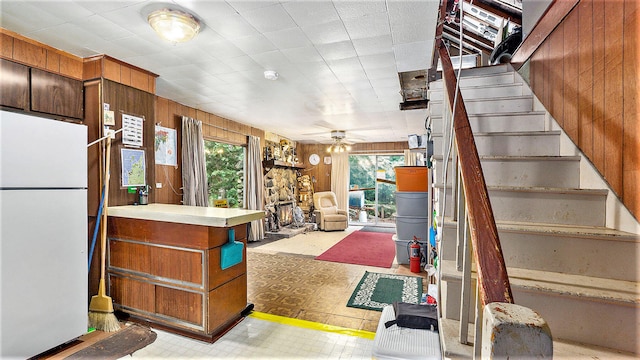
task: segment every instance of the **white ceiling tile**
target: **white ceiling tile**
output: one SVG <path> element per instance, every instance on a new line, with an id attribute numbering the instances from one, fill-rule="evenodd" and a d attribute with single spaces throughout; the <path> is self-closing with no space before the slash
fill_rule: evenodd
<path id="1" fill-rule="evenodd" d="M 371 14 L 386 13 L 386 4 L 384 0 L 368 0 L 366 1 L 335 1 L 334 4 L 337 11 L 340 16 L 343 20 L 347 19 L 351 19 L 361 17 Z"/>
<path id="2" fill-rule="evenodd" d="M 102 39 L 110 41 L 121 38 L 128 37 L 135 35 L 123 27 L 110 21 L 99 15 L 92 15 L 87 17 L 74 20 L 72 23 L 87 32 L 94 33 Z"/>
<path id="3" fill-rule="evenodd" d="M 271 51 L 252 55 L 251 56 L 252 59 L 266 70 L 274 70 L 282 73 L 289 68 L 293 68 L 293 66 L 287 58 L 278 50 Z"/>
<path id="4" fill-rule="evenodd" d="M 171 0 L 182 7 L 195 17 L 206 24 L 213 21 L 218 18 L 232 16 L 237 14 L 237 11 L 225 1 L 205 1 L 183 0 Z"/>
<path id="5" fill-rule="evenodd" d="M 210 43 L 206 45 L 206 49 L 210 52 L 210 54 L 216 58 L 223 60 L 225 59 L 237 57 L 246 54 L 231 42 L 226 40 Z"/>
<path id="6" fill-rule="evenodd" d="M 45 13 L 49 15 L 66 21 L 70 21 L 90 16 L 94 14 L 93 12 L 70 1 L 32 1 L 33 6 L 37 7 L 39 12 Z M 5 7 L 6 1 L 2 1 L 2 12 L 5 12 Z"/>
<path id="7" fill-rule="evenodd" d="M 390 50 L 389 52 L 379 54 L 362 56 L 359 57 L 361 63 L 364 69 L 384 68 L 395 65 L 395 57 L 393 51 Z"/>
<path id="8" fill-rule="evenodd" d="M 396 76 L 396 78 L 386 78 L 370 79 L 370 81 L 374 89 L 377 88 L 383 88 L 392 87 L 396 89 L 396 91 L 400 91 L 400 85 L 399 80 Z"/>
<path id="9" fill-rule="evenodd" d="M 426 69 L 431 68 L 431 52 L 433 48 L 433 40 L 425 41 L 412 43 L 395 45 L 393 46 L 398 72 L 402 72 Z"/>
<path id="10" fill-rule="evenodd" d="M 336 72 L 359 71 L 363 71 L 360 61 L 357 57 L 349 57 L 351 58 L 338 59 L 327 62 L 332 71 Z"/>
<path id="11" fill-rule="evenodd" d="M 392 36 L 394 44 L 410 43 L 420 41 L 428 40 L 429 28 L 427 22 L 421 22 L 419 23 L 405 23 L 394 25 L 393 26 Z M 433 39 L 433 36 L 430 37 Z"/>
<path id="12" fill-rule="evenodd" d="M 396 68 L 395 63 L 389 66 L 383 67 L 368 68 L 363 66 L 365 72 L 370 79 L 391 78 L 397 78 L 398 76 Z"/>
<path id="13" fill-rule="evenodd" d="M 195 64 L 200 67 L 208 73 L 214 75 L 227 73 L 234 72 L 232 68 L 223 62 L 217 59 L 210 58 L 205 61 L 200 61 Z"/>
<path id="14" fill-rule="evenodd" d="M 234 73 L 219 74 L 215 76 L 227 84 L 225 85 L 220 85 L 227 89 L 229 85 L 230 84 L 240 84 L 245 83 L 247 79 L 245 75 L 241 72 L 232 72 Z"/>
<path id="15" fill-rule="evenodd" d="M 284 49 L 280 51 L 289 59 L 289 61 L 295 64 L 302 63 L 316 62 L 320 62 L 324 60 L 315 47 L 311 46 L 303 47 L 288 49 Z"/>
<path id="16" fill-rule="evenodd" d="M 280 3 L 277 1 L 259 0 L 255 1 L 241 0 L 226 0 L 227 4 L 228 3 L 240 13 L 244 13 L 248 11 L 271 6 Z"/>
<path id="17" fill-rule="evenodd" d="M 343 41 L 350 40 L 342 21 L 333 21 L 333 22 L 317 25 L 308 26 L 301 28 L 313 44 L 320 44 L 333 43 Z"/>
<path id="18" fill-rule="evenodd" d="M 293 28 L 297 25 L 280 4 L 276 4 L 268 7 L 263 7 L 245 12 L 241 14 L 246 20 L 260 32 L 270 32 Z"/>
<path id="19" fill-rule="evenodd" d="M 378 36 L 389 35 L 391 31 L 386 13 L 377 13 L 359 17 L 357 18 L 344 20 L 344 25 L 349 35 L 350 39 L 357 39 L 374 37 Z"/>
<path id="20" fill-rule="evenodd" d="M 41 10 L 41 9 L 28 3 L 15 1 L 16 2 L 3 2 L 0 4 L 0 8 L 2 12 L 0 22 L 2 27 L 25 35 L 38 30 L 65 23 L 65 20 Z M 21 17 L 28 13 L 29 21 L 24 21 Z"/>
<path id="21" fill-rule="evenodd" d="M 316 47 L 321 56 L 327 61 L 349 58 L 355 58 L 357 55 L 351 41 L 343 41 L 339 42 L 324 44 L 320 44 L 316 45 Z"/>
<path id="22" fill-rule="evenodd" d="M 109 0 L 93 1 L 80 0 L 78 1 L 73 1 L 73 3 L 91 11 L 93 13 L 99 14 L 130 6 L 131 4 L 125 1 L 107 1 Z M 4 2 L 3 5 L 4 8 Z"/>
<path id="23" fill-rule="evenodd" d="M 338 71 L 334 72 L 336 77 L 342 82 L 347 83 L 353 82 L 356 81 L 364 81 L 368 79 L 366 75 L 363 70 L 358 70 L 354 71 Z"/>
<path id="24" fill-rule="evenodd" d="M 281 4 L 294 20 L 298 26 L 303 27 L 327 23 L 338 20 L 340 19 L 332 2 L 326 1 L 292 1 Z"/>
<path id="25" fill-rule="evenodd" d="M 390 34 L 386 35 L 368 38 L 356 39 L 352 41 L 355 49 L 358 55 L 360 56 L 376 54 L 387 52 L 392 50 L 392 45 L 393 45 L 391 36 Z"/>
<path id="26" fill-rule="evenodd" d="M 418 1 L 396 0 L 391 0 L 387 2 L 390 21 L 392 27 L 403 22 L 415 23 L 424 22 L 426 17 L 431 13 L 439 11 L 439 0 L 422 0 Z"/>
<path id="27" fill-rule="evenodd" d="M 278 31 L 264 33 L 265 38 L 266 37 L 275 45 L 280 49 L 284 49 L 297 48 L 311 45 L 311 43 L 304 33 L 300 28 L 295 27 L 295 28 L 286 29 Z"/>
<path id="28" fill-rule="evenodd" d="M 252 58 L 247 55 L 244 55 L 237 57 L 223 60 L 224 62 L 235 70 L 238 71 L 253 70 L 263 68 L 252 59 Z"/>
<path id="29" fill-rule="evenodd" d="M 256 54 L 276 50 L 276 48 L 266 37 L 260 34 L 239 38 L 233 41 L 234 45 L 247 54 Z"/>
<path id="30" fill-rule="evenodd" d="M 135 34 L 155 34 L 146 19 L 146 15 L 141 14 L 145 3 L 136 3 L 126 7 L 98 14 L 110 21 L 122 27 Z"/>
<path id="31" fill-rule="evenodd" d="M 238 14 L 230 16 L 218 18 L 213 22 L 208 22 L 206 25 L 228 40 L 233 40 L 244 37 L 258 34 L 258 31 L 241 16 Z"/>

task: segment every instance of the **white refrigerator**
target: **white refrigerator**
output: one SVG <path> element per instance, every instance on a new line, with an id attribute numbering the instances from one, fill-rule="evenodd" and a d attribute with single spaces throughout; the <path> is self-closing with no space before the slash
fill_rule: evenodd
<path id="1" fill-rule="evenodd" d="M 74 339 L 86 333 L 88 309 L 87 280 L 87 126 L 4 111 L 0 111 L 0 358 L 28 358 Z"/>

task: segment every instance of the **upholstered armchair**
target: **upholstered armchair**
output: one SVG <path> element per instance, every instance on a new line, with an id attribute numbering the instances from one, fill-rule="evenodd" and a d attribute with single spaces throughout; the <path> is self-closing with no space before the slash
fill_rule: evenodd
<path id="1" fill-rule="evenodd" d="M 348 216 L 347 211 L 338 209 L 336 195 L 332 192 L 328 191 L 326 192 L 318 192 L 314 193 L 313 198 L 316 216 L 317 221 L 320 229 L 325 231 L 344 230 L 348 227 Z"/>

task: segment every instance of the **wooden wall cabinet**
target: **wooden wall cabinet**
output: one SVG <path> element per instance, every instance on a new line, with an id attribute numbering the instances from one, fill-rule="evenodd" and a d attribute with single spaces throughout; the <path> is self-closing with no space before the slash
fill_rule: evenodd
<path id="1" fill-rule="evenodd" d="M 83 119 L 83 85 L 82 81 L 69 78 L 60 75 L 33 68 L 31 70 L 31 109 L 32 111 L 79 119 Z"/>
<path id="2" fill-rule="evenodd" d="M 29 110 L 29 69 L 27 66 L 3 59 L 0 59 L 0 105 L 22 110 Z"/>
<path id="3" fill-rule="evenodd" d="M 126 312 L 134 318 L 158 325 L 181 334 L 205 340 L 212 341 L 221 332 L 238 320 L 247 303 L 246 245 L 241 263 L 223 270 L 220 265 L 221 247 L 228 242 L 228 228 L 116 217 L 108 217 L 108 288 L 116 309 Z M 233 226 L 236 240 L 246 244 L 247 224 Z"/>

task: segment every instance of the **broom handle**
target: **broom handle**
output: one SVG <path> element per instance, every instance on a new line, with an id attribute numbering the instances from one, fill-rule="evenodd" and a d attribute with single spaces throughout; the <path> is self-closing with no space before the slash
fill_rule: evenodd
<path id="1" fill-rule="evenodd" d="M 109 136 L 107 139 L 106 153 L 105 170 L 106 171 L 105 178 L 105 183 L 104 200 L 102 216 L 101 248 L 101 269 L 100 280 L 104 281 L 105 277 L 106 257 L 106 250 L 107 228 L 107 212 L 109 191 L 110 171 L 110 161 L 111 143 L 111 139 Z"/>

